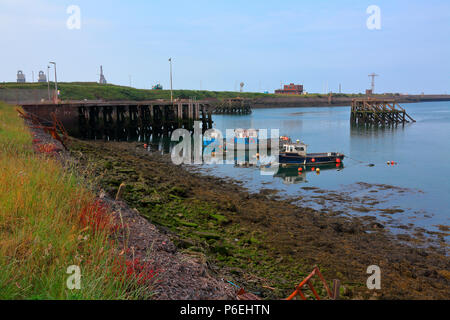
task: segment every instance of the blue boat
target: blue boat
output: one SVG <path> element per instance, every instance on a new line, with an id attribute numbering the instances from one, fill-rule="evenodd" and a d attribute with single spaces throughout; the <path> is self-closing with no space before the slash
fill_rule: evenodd
<path id="1" fill-rule="evenodd" d="M 303 143 L 299 143 L 291 144 L 285 144 L 283 151 L 279 153 L 279 163 L 283 165 L 294 165 L 315 166 L 323 164 L 329 164 L 334 163 L 341 164 L 344 158 L 344 154 L 339 153 L 335 152 L 323 153 L 307 153 L 307 145 Z"/>

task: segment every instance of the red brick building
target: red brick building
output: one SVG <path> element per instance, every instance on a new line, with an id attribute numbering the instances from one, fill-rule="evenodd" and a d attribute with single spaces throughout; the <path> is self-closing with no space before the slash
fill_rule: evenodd
<path id="1" fill-rule="evenodd" d="M 284 89 L 281 89 L 275 90 L 275 94 L 290 94 L 299 95 L 303 94 L 303 85 L 296 85 L 293 83 L 292 83 L 288 85 L 284 85 Z"/>

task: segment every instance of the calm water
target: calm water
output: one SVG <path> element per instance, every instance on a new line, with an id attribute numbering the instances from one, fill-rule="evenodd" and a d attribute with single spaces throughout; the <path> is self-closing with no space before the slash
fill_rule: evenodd
<path id="1" fill-rule="evenodd" d="M 346 156 L 343 169 L 322 170 L 319 175 L 314 172 L 309 172 L 300 176 L 295 170 L 274 177 L 261 175 L 258 168 L 239 168 L 232 165 L 204 165 L 199 169 L 214 175 L 239 179 L 248 188 L 256 191 L 262 188 L 279 190 L 280 195 L 295 197 L 302 196 L 302 204 L 320 209 L 329 208 L 337 209 L 354 214 L 373 214 L 398 226 L 412 224 L 432 229 L 438 224 L 450 225 L 450 102 L 427 102 L 402 105 L 417 122 L 394 128 L 352 128 L 349 119 L 350 107 L 259 109 L 247 116 L 214 115 L 215 128 L 224 131 L 228 128 L 279 128 L 281 135 L 287 135 L 295 140 L 299 139 L 309 145 L 308 152 L 343 152 Z M 346 201 L 337 201 L 333 199 L 319 199 L 320 191 L 314 190 L 305 190 L 305 187 L 315 187 L 326 190 L 338 191 L 346 197 Z M 393 189 L 359 183 L 391 185 L 397 187 Z M 365 205 L 374 208 L 369 213 L 358 208 Z M 398 209 L 397 213 L 386 214 L 383 209 Z M 399 163 L 394 166 L 387 165 L 387 160 Z M 368 164 L 376 165 L 369 168 Z"/>

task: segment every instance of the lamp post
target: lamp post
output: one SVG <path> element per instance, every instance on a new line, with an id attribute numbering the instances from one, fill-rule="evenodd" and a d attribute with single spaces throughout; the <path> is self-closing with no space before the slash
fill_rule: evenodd
<path id="1" fill-rule="evenodd" d="M 171 102 L 173 102 L 173 93 L 172 78 L 172 58 L 169 58 L 170 66 L 170 78 L 171 94 Z"/>
<path id="2" fill-rule="evenodd" d="M 55 75 L 55 104 L 58 100 L 58 95 L 57 78 L 57 74 L 56 63 L 54 62 L 49 62 L 49 63 L 54 65 Z"/>
<path id="3" fill-rule="evenodd" d="M 50 66 L 47 66 L 47 75 L 48 91 L 48 101 L 50 101 L 51 100 L 50 91 L 49 74 Z"/>

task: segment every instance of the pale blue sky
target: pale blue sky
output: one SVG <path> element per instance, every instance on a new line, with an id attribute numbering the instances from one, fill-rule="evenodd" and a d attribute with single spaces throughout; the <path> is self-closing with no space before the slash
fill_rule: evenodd
<path id="1" fill-rule="evenodd" d="M 132 85 L 139 88 L 148 88 L 159 80 L 166 89 L 169 84 L 169 72 L 168 57 L 174 57 L 174 89 L 188 89 L 234 90 L 237 83 L 244 81 L 246 91 L 272 91 L 285 82 L 303 83 L 307 92 L 324 92 L 327 81 L 329 90 L 337 92 L 340 82 L 344 92 L 362 92 L 371 85 L 367 74 L 375 72 L 381 75 L 376 80 L 376 92 L 427 93 L 450 93 L 450 0 L 392 0 L 388 1 L 364 0 L 267 1 L 263 0 L 185 1 L 53 0 L 0 0 L 1 60 L 0 81 L 15 81 L 17 70 L 22 69 L 30 82 L 34 71 L 45 70 L 48 61 L 53 60 L 58 63 L 58 81 L 98 81 L 99 65 L 103 65 L 106 78 L 110 83 L 127 85 L 132 74 Z M 367 15 L 366 10 L 369 5 L 378 5 L 381 9 L 381 30 L 369 30 L 366 26 Z M 70 30 L 66 27 L 67 7 L 73 4 L 81 8 L 81 30 Z"/>

